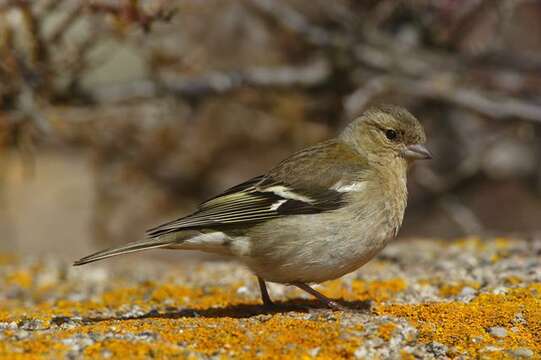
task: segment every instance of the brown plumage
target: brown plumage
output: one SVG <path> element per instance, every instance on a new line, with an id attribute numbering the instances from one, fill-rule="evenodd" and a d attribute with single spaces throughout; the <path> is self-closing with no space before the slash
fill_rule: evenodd
<path id="1" fill-rule="evenodd" d="M 76 266 L 122 254 L 153 248 L 199 250 L 233 256 L 249 267 L 258 277 L 264 303 L 268 305 L 272 304 L 264 282 L 269 281 L 294 285 L 317 297 L 333 308 L 341 306 L 309 287 L 306 283 L 315 283 L 337 278 L 362 266 L 383 248 L 397 233 L 401 225 L 407 201 L 406 172 L 413 160 L 432 158 L 423 145 L 426 139 L 422 126 L 407 110 L 395 106 L 383 105 L 369 109 L 346 128 L 337 138 L 320 143 L 297 152 L 266 173 L 234 187 L 200 205 L 199 209 L 192 214 L 148 230 L 149 239 L 96 253 L 77 261 Z"/>

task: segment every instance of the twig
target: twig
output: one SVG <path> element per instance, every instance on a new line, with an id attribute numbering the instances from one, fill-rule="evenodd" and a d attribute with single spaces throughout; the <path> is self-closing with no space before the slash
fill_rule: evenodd
<path id="1" fill-rule="evenodd" d="M 124 5 L 118 4 L 111 4 L 104 2 L 93 2 L 89 4 L 89 9 L 95 12 L 109 13 L 128 24 L 137 24 L 146 32 L 150 31 L 152 24 L 157 21 L 170 21 L 176 12 L 176 8 L 165 9 L 166 1 L 158 1 L 153 14 L 148 14 L 143 11 L 142 7 L 137 0 L 123 0 Z"/>
<path id="2" fill-rule="evenodd" d="M 295 32 L 312 45 L 337 47 L 343 49 L 352 47 L 352 53 L 356 60 L 369 69 L 384 71 L 386 75 L 377 77 L 351 94 L 343 103 L 347 116 L 351 116 L 366 105 L 373 97 L 390 90 L 421 97 L 443 100 L 493 118 L 498 119 L 514 117 L 541 123 L 541 106 L 507 96 L 488 94 L 478 89 L 473 89 L 459 84 L 458 75 L 465 72 L 458 58 L 423 49 L 414 49 L 414 51 L 404 51 L 395 39 L 373 28 L 367 29 L 363 32 L 363 40 L 357 38 L 356 44 L 348 35 L 330 32 L 312 24 L 303 16 L 281 1 L 263 0 L 252 0 L 248 2 L 272 17 L 284 27 Z M 442 73 L 449 78 L 442 82 Z"/>
<path id="3" fill-rule="evenodd" d="M 455 85 L 450 81 L 438 81 L 438 79 L 434 79 L 418 81 L 407 79 L 394 80 L 393 88 L 398 88 L 403 93 L 431 99 L 442 100 L 495 119 L 517 118 L 537 122 L 541 122 L 541 105 L 534 104 L 506 96 L 484 93 L 478 89 L 468 88 L 461 86 Z"/>
<path id="4" fill-rule="evenodd" d="M 33 12 L 30 4 L 24 1 L 18 1 L 17 5 L 21 14 L 28 33 L 30 37 L 32 61 L 34 65 L 42 68 L 48 65 L 49 54 L 43 40 L 40 27 L 39 22 L 36 16 Z"/>
<path id="5" fill-rule="evenodd" d="M 180 76 L 170 72 L 160 74 L 159 84 L 149 81 L 134 82 L 114 87 L 110 86 L 106 88 L 95 90 L 92 95 L 97 101 L 118 102 L 132 98 L 149 97 L 155 96 L 161 91 L 184 97 L 198 97 L 222 94 L 233 91 L 245 86 L 284 88 L 300 87 L 308 88 L 320 85 L 325 82 L 330 74 L 330 70 L 326 62 L 322 60 L 317 60 L 304 66 L 293 67 L 287 66 L 272 68 L 261 67 L 249 69 L 243 71 L 213 72 L 198 76 Z"/>
<path id="6" fill-rule="evenodd" d="M 43 0 L 38 3 L 42 6 L 38 10 L 37 8 L 37 13 L 40 17 L 42 16 L 46 16 L 52 13 L 57 9 L 58 9 L 61 4 L 64 3 L 64 0 L 57 0 L 43 1 Z"/>
<path id="7" fill-rule="evenodd" d="M 102 88 L 94 89 L 90 95 L 95 100 L 101 103 L 118 103 L 132 99 L 143 98 L 150 98 L 155 96 L 158 94 L 159 90 L 158 86 L 152 81 L 135 81 L 137 82 L 132 82 L 114 86 L 109 86 Z"/>
<path id="8" fill-rule="evenodd" d="M 345 98 L 343 105 L 345 113 L 345 117 L 348 119 L 354 118 L 358 113 L 362 112 L 373 99 L 378 96 L 388 92 L 392 83 L 391 79 L 385 76 L 380 76 L 370 80 L 363 86 L 359 88 Z"/>
<path id="9" fill-rule="evenodd" d="M 339 34 L 330 32 L 323 28 L 315 26 L 305 19 L 303 15 L 281 1 L 271 0 L 250 0 L 246 3 L 253 6 L 257 10 L 271 17 L 276 21 L 280 23 L 283 27 L 295 32 L 304 37 L 310 43 L 317 46 L 322 46 L 343 47 L 348 40 L 344 38 Z"/>
<path id="10" fill-rule="evenodd" d="M 234 90 L 243 86 L 272 87 L 311 87 L 319 85 L 328 79 L 330 73 L 330 69 L 327 63 L 321 59 L 304 66 L 293 67 L 287 66 L 272 68 L 254 68 L 242 71 L 218 72 L 209 73 L 201 76 L 191 77 L 181 77 L 170 74 L 162 74 L 161 79 L 162 85 L 166 90 L 178 95 L 189 96 L 200 96 L 214 94 L 220 94 Z"/>
<path id="11" fill-rule="evenodd" d="M 58 25 L 56 27 L 52 32 L 47 41 L 52 44 L 57 44 L 67 32 L 71 26 L 75 24 L 75 23 L 80 17 L 84 9 L 85 8 L 81 5 L 72 8 L 70 12 L 66 15 L 64 17 L 63 21 Z"/>

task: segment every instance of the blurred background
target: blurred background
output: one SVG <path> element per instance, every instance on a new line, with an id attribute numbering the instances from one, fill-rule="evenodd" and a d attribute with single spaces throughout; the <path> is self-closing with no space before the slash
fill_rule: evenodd
<path id="1" fill-rule="evenodd" d="M 0 250 L 21 253 L 52 253 L 74 258 L 105 246 L 141 239 L 146 228 L 190 212 L 199 202 L 240 181 L 259 174 L 295 150 L 335 135 L 345 124 L 372 103 L 387 102 L 404 105 L 424 123 L 435 159 L 415 166 L 409 179 L 410 201 L 400 238 L 425 237 L 449 238 L 471 234 L 517 234 L 534 238 L 541 228 L 541 2 L 537 0 L 415 0 L 403 1 L 305 0 L 206 0 L 150 1 L 0 0 Z"/>

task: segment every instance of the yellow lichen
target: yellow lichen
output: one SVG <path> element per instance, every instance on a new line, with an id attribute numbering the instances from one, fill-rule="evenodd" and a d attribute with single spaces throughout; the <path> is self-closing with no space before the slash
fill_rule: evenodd
<path id="1" fill-rule="evenodd" d="M 387 301 L 392 298 L 398 293 L 404 291 L 407 287 L 406 280 L 397 278 L 388 280 L 368 282 L 358 280 L 354 280 L 351 285 L 352 289 L 352 294 L 356 300 L 369 300 L 377 302 Z"/>
<path id="2" fill-rule="evenodd" d="M 263 358 L 283 358 L 292 357 L 299 358 L 308 354 L 310 350 L 317 349 L 319 358 L 349 358 L 361 343 L 361 339 L 354 337 L 344 340 L 341 336 L 339 321 L 321 321 L 293 319 L 285 315 L 277 314 L 264 321 L 250 321 L 225 317 L 219 318 L 193 319 L 194 318 L 110 321 L 106 321 L 86 326 L 84 332 L 102 333 L 116 329 L 117 334 L 150 332 L 154 333 L 159 341 L 146 342 L 142 341 L 135 342 L 121 339 L 110 339 L 85 348 L 85 355 L 92 358 L 102 356 L 104 352 L 108 352 L 118 358 L 141 358 L 147 356 L 162 358 L 186 355 L 192 351 L 209 355 L 219 355 L 227 352 L 228 356 L 236 356 L 244 358 L 252 358 L 257 356 Z"/>
<path id="3" fill-rule="evenodd" d="M 16 255 L 7 253 L 0 253 L 0 266 L 16 263 L 18 258 Z"/>
<path id="4" fill-rule="evenodd" d="M 411 321 L 419 331 L 421 341 L 428 342 L 436 341 L 472 356 L 479 356 L 480 352 L 488 345 L 496 345 L 509 349 L 525 347 L 537 352 L 541 351 L 541 284 L 533 284 L 524 288 L 511 289 L 505 294 L 482 294 L 468 303 L 457 302 L 416 304 L 379 304 L 376 308 L 376 313 L 382 315 L 390 315 L 405 318 Z M 496 338 L 488 333 L 487 328 L 499 326 L 507 328 L 507 335 L 503 338 Z M 520 313 L 526 321 L 515 321 Z"/>
<path id="5" fill-rule="evenodd" d="M 523 281 L 521 277 L 513 275 L 512 275 L 505 278 L 504 279 L 505 285 L 508 286 L 515 286 L 520 285 Z"/>
<path id="6" fill-rule="evenodd" d="M 15 285 L 21 288 L 26 289 L 30 288 L 32 284 L 33 280 L 33 276 L 30 272 L 21 270 L 21 271 L 14 272 L 10 274 L 6 277 L 6 283 Z"/>
<path id="7" fill-rule="evenodd" d="M 445 297 L 450 297 L 459 295 L 465 287 L 469 287 L 475 289 L 479 289 L 480 285 L 478 282 L 465 282 L 461 283 L 440 283 L 439 290 L 439 292 L 440 296 Z"/>
<path id="8" fill-rule="evenodd" d="M 33 302 L 31 306 L 23 299 L 16 296 L 0 301 L 0 322 L 21 324 L 28 320 L 39 320 L 48 331 L 31 331 L 29 338 L 16 340 L 16 330 L 5 329 L 0 344 L 0 358 L 21 359 L 58 358 L 67 357 L 69 339 L 92 336 L 102 339 L 86 347 L 83 355 L 88 358 L 111 356 L 115 358 L 194 358 L 193 352 L 219 358 L 311 358 L 326 359 L 351 358 L 364 340 L 364 333 L 390 341 L 398 331 L 396 319 L 404 319 L 417 329 L 419 335 L 405 341 L 426 343 L 438 342 L 448 346 L 450 357 L 462 355 L 467 358 L 506 358 L 510 353 L 493 350 L 528 348 L 539 358 L 541 354 L 541 284 L 528 284 L 518 276 L 507 276 L 503 285 L 513 287 L 503 294 L 484 293 L 473 298 L 469 303 L 449 301 L 467 286 L 483 292 L 478 283 L 465 281 L 450 282 L 446 279 L 428 277 L 417 281 L 419 285 L 433 286 L 444 299 L 440 302 L 413 304 L 399 303 L 411 295 L 407 280 L 400 278 L 370 281 L 356 280 L 349 282 L 337 280 L 324 283 L 318 290 L 330 297 L 352 302 L 369 300 L 374 304 L 372 316 L 397 318 L 381 324 L 375 329 L 350 322 L 356 315 L 341 312 L 261 314 L 260 299 L 255 295 L 239 295 L 237 290 L 246 284 L 239 282 L 221 286 L 180 285 L 173 281 L 158 280 L 154 282 L 129 283 L 113 278 L 107 281 L 107 291 L 93 293 L 93 297 L 79 302 L 60 295 L 78 288 L 66 282 L 54 282 L 47 286 L 35 286 L 34 280 L 41 266 L 15 269 L 10 265 L 3 274 L 7 284 L 21 288 Z M 473 237 L 452 245 L 475 251 L 488 251 L 505 257 L 510 245 L 504 238 L 488 245 Z M 79 316 L 86 320 L 73 327 L 56 327 L 53 320 L 57 316 Z M 490 327 L 504 327 L 507 331 L 505 337 L 493 336 Z M 295 290 L 276 300 L 284 302 L 304 294 Z M 140 318 L 122 319 L 120 315 L 135 310 L 134 314 L 146 314 Z M 401 351 L 401 359 L 414 359 L 413 353 Z"/>
<path id="9" fill-rule="evenodd" d="M 416 358 L 413 354 L 406 352 L 408 351 L 402 350 L 400 353 L 401 360 L 415 360 Z"/>
<path id="10" fill-rule="evenodd" d="M 381 325 L 378 328 L 378 336 L 382 338 L 383 340 L 388 341 L 390 340 L 397 326 L 393 323 L 386 323 Z"/>

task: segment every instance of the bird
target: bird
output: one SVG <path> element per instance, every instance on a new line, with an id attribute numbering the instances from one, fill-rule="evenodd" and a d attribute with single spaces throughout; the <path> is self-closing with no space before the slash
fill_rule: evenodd
<path id="1" fill-rule="evenodd" d="M 402 223 L 407 202 L 407 170 L 416 160 L 431 159 L 432 155 L 425 145 L 426 137 L 423 126 L 409 111 L 396 105 L 380 104 L 368 108 L 344 128 L 338 136 L 300 150 L 261 175 L 243 182 L 204 202 L 191 214 L 157 226 L 147 231 L 145 239 L 101 251 L 77 260 L 73 265 L 78 266 L 120 255 L 151 249 L 195 250 L 231 256 L 249 268 L 257 277 L 263 306 L 271 307 L 275 305 L 267 290 L 267 282 L 294 286 L 310 294 L 331 309 L 344 310 L 344 306 L 314 289 L 311 285 L 338 278 L 359 268 L 368 262 L 396 236 Z"/>

